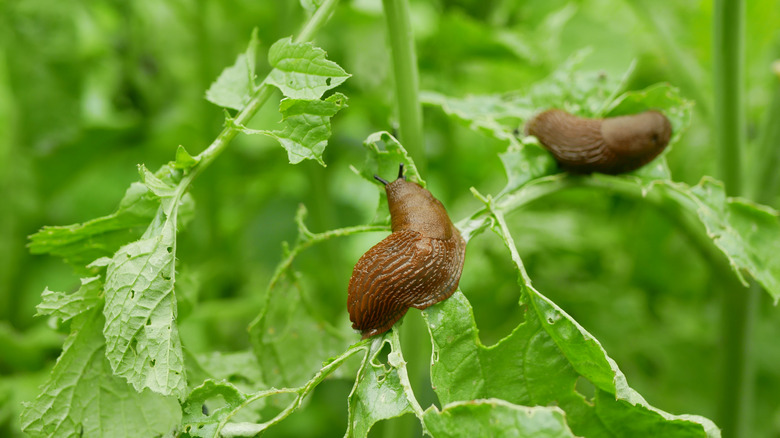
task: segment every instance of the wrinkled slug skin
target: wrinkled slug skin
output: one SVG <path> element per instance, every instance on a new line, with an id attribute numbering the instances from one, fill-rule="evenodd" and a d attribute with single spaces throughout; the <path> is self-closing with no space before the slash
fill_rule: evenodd
<path id="1" fill-rule="evenodd" d="M 577 117 L 558 109 L 551 109 L 541 113 L 529 121 L 526 126 L 526 134 L 537 136 L 542 145 L 551 152 L 562 168 L 575 173 L 586 173 L 599 172 L 607 174 L 617 174 L 632 171 L 648 163 L 664 150 L 671 137 L 672 131 L 670 122 L 662 113 L 655 111 L 647 111 L 639 114 L 600 119 L 589 119 Z"/>
<path id="2" fill-rule="evenodd" d="M 425 189 L 415 183 L 400 178 L 385 186 L 390 210 L 392 234 L 367 251 L 355 265 L 348 289 L 348 309 L 353 328 L 360 330 L 365 338 L 386 332 L 411 308 L 424 309 L 451 296 L 456 289 L 461 275 L 465 254 L 465 241 L 450 220 L 442 204 Z"/>

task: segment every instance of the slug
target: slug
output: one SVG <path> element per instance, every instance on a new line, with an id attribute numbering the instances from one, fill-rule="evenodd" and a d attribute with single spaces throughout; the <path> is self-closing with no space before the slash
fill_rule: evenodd
<path id="1" fill-rule="evenodd" d="M 563 169 L 576 173 L 587 173 L 598 172 L 608 174 L 619 174 L 634 170 L 648 163 L 664 150 L 671 137 L 672 129 L 669 120 L 660 112 L 651 110 L 639 114 L 600 119 L 590 119 L 578 117 L 558 109 L 551 109 L 538 114 L 526 124 L 526 134 L 535 136 L 546 149 L 550 151 Z"/>
<path id="2" fill-rule="evenodd" d="M 361 331 L 363 339 L 386 332 L 412 307 L 422 310 L 451 296 L 457 288 L 464 262 L 466 243 L 450 219 L 442 204 L 420 185 L 406 180 L 403 174 L 403 163 L 396 181 L 389 182 L 375 175 L 375 179 L 385 185 L 391 219 L 391 234 L 366 252 L 357 262 L 349 282 L 347 305 L 353 328 Z"/>

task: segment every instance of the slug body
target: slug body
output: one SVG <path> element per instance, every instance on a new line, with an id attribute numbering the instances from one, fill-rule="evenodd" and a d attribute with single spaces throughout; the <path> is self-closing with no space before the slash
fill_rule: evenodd
<path id="1" fill-rule="evenodd" d="M 575 173 L 586 173 L 599 172 L 607 174 L 617 174 L 632 171 L 648 163 L 662 152 L 671 138 L 672 130 L 670 122 L 662 113 L 655 111 L 647 111 L 639 114 L 600 119 L 589 119 L 577 117 L 558 109 L 550 109 L 539 114 L 529 121 L 526 127 L 526 134 L 536 136 L 543 146 L 551 152 L 562 168 Z"/>
<path id="2" fill-rule="evenodd" d="M 353 328 L 361 331 L 364 339 L 387 331 L 411 308 L 424 309 L 451 296 L 457 288 L 464 262 L 466 243 L 450 219 L 441 202 L 434 198 L 429 191 L 415 183 L 404 180 L 402 164 L 398 179 L 390 183 L 378 177 L 385 185 L 391 217 L 392 234 L 367 251 L 355 265 L 348 287 L 348 309 Z"/>

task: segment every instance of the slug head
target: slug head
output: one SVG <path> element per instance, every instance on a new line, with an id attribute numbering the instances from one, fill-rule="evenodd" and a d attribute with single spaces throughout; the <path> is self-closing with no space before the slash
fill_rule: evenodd
<path id="1" fill-rule="evenodd" d="M 670 140 L 672 132 L 672 128 L 668 119 L 658 111 L 648 111 L 638 114 L 604 119 L 600 129 L 605 141 L 614 151 L 627 158 L 634 158 L 639 159 L 646 163 L 659 154 L 666 146 Z"/>
<path id="2" fill-rule="evenodd" d="M 374 177 L 385 185 L 391 217 L 391 228 L 393 232 L 408 230 L 418 231 L 423 237 L 445 240 L 451 238 L 453 226 L 444 207 L 428 190 L 413 182 L 407 181 L 403 175 L 403 164 L 400 164 L 399 178 L 392 182 L 388 182 L 377 176 Z"/>

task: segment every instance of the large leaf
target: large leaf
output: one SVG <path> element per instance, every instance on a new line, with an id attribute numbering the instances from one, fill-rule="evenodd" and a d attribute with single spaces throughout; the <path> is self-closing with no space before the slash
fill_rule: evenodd
<path id="1" fill-rule="evenodd" d="M 499 398 L 515 404 L 529 406 L 555 404 L 565 411 L 569 427 L 578 436 L 656 436 L 660 437 L 719 436 L 717 428 L 707 419 L 693 416 L 674 416 L 652 407 L 627 385 L 624 376 L 595 339 L 557 306 L 532 288 L 524 288 L 525 320 L 511 334 L 494 346 L 485 347 L 480 342 L 470 305 L 462 293 L 457 292 L 449 299 L 424 311 L 434 345 L 434 363 L 432 367 L 432 383 L 442 404 L 486 398 Z M 596 396 L 590 400 L 576 390 L 578 379 L 585 379 L 595 388 Z"/>
<path id="2" fill-rule="evenodd" d="M 467 437 L 488 436 L 496 438 L 503 437 L 536 438 L 554 438 L 575 437 L 566 424 L 564 412 L 557 407 L 527 407 L 515 405 L 499 399 L 488 399 L 450 403 L 441 412 L 434 406 L 426 410 L 424 420 L 429 432 L 435 437 Z"/>
<path id="3" fill-rule="evenodd" d="M 264 379 L 271 386 L 282 387 L 299 386 L 305 382 L 318 370 L 322 367 L 322 359 L 336 355 L 349 345 L 350 340 L 327 322 L 320 319 L 306 303 L 304 288 L 294 272 L 285 275 L 268 292 L 268 300 L 258 319 L 251 324 L 249 331 L 253 348 L 263 372 Z"/>
<path id="4" fill-rule="evenodd" d="M 106 355 L 115 373 L 127 379 L 138 391 L 149 388 L 162 394 L 182 396 L 186 387 L 186 379 L 180 340 L 176 320 L 176 302 L 174 294 L 175 272 L 176 237 L 179 202 L 180 197 L 175 186 L 164 181 L 142 168 L 142 178 L 149 189 L 160 197 L 161 204 L 154 219 L 140 239 L 124 246 L 117 251 L 107 269 L 105 290 L 106 302 L 104 309 L 106 320 L 104 331 L 107 343 Z"/>
<path id="5" fill-rule="evenodd" d="M 160 436 L 168 433 L 178 425 L 181 417 L 181 410 L 175 398 L 162 396 L 147 389 L 139 393 L 121 377 L 114 376 L 105 355 L 105 341 L 102 334 L 103 315 L 96 309 L 74 319 L 71 335 L 67 338 L 63 351 L 39 396 L 25 407 L 21 420 L 24 432 L 34 437 L 57 437 L 94 436 L 113 437 Z"/>

